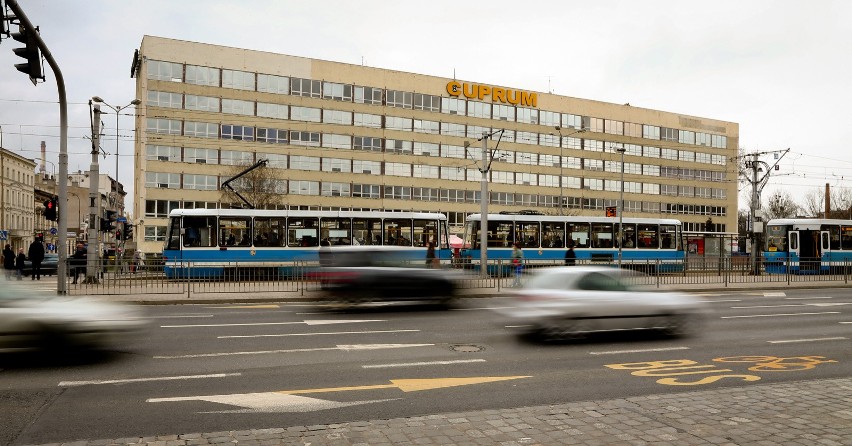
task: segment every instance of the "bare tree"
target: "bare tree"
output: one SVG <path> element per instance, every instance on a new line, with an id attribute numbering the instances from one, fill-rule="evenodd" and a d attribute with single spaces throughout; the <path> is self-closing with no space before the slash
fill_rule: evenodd
<path id="1" fill-rule="evenodd" d="M 805 216 L 815 218 L 824 215 L 824 191 L 821 187 L 816 189 L 806 192 L 802 199 L 802 203 L 801 208 Z"/>
<path id="2" fill-rule="evenodd" d="M 799 206 L 792 197 L 789 192 L 776 190 L 768 199 L 765 212 L 765 219 L 768 220 L 779 218 L 789 218 L 794 217 L 798 214 Z"/>
<path id="3" fill-rule="evenodd" d="M 833 188 L 830 192 L 830 203 L 829 218 L 847 219 L 852 217 L 852 189 L 848 188 Z M 825 188 L 818 187 L 805 194 L 802 200 L 803 204 L 801 208 L 805 215 L 814 218 L 821 218 L 825 216 Z"/>
<path id="4" fill-rule="evenodd" d="M 258 209 L 272 209 L 279 205 L 283 204 L 286 193 L 282 188 L 285 183 L 283 179 L 283 170 L 267 166 L 255 169 L 231 183 L 232 187 L 250 203 Z M 232 191 L 223 188 L 221 197 L 222 207 L 244 207 L 243 201 Z M 243 162 L 228 169 L 228 176 L 235 177 L 254 164 L 250 162 Z"/>

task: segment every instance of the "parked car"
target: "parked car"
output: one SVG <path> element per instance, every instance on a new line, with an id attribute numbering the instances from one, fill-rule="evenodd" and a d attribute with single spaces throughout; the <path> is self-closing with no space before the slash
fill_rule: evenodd
<path id="1" fill-rule="evenodd" d="M 41 270 L 40 268 L 41 275 L 48 276 L 56 275 L 58 270 L 58 262 L 59 258 L 58 254 L 51 254 L 49 253 L 45 255 L 44 259 L 41 264 Z M 24 265 L 23 274 L 26 276 L 30 276 L 32 273 L 32 263 L 30 260 L 26 260 Z"/>
<path id="2" fill-rule="evenodd" d="M 105 349 L 122 346 L 129 338 L 140 333 L 147 325 L 146 319 L 140 309 L 131 305 L 101 301 L 91 297 L 63 296 L 32 288 L 17 281 L 0 280 L 0 352 L 11 352 L 47 349 L 60 352 L 66 351 L 70 348 L 89 349 Z"/>
<path id="3" fill-rule="evenodd" d="M 630 277 L 642 274 L 637 272 L 608 266 L 566 266 L 539 269 L 531 273 L 526 283 L 513 292 L 513 300 L 507 307 L 495 310 L 509 319 L 512 326 L 519 327 L 524 334 L 532 334 L 545 339 L 579 338 L 594 333 L 621 330 L 654 329 L 673 336 L 684 336 L 696 333 L 706 313 L 705 305 L 686 294 L 637 289 L 630 284 Z"/>
<path id="4" fill-rule="evenodd" d="M 360 303 L 395 300 L 405 300 L 430 301 L 448 305 L 456 299 L 458 271 L 438 268 L 426 268 L 425 258 L 412 258 L 412 251 L 404 248 L 396 249 L 392 247 L 330 247 L 321 249 L 319 254 L 321 267 L 313 273 L 313 277 L 319 280 L 328 300 L 337 302 Z"/>

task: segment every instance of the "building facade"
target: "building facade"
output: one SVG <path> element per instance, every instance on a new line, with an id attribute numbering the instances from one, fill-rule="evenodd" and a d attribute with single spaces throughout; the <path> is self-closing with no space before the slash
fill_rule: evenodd
<path id="1" fill-rule="evenodd" d="M 4 148 L 0 148 L 0 171 L 3 175 L 0 179 L 0 227 L 5 233 L 5 240 L 0 240 L 3 245 L 10 244 L 14 249 L 21 248 L 27 248 L 34 239 L 35 230 L 42 227 L 45 223 L 42 214 L 37 211 L 43 206 L 40 200 L 36 205 L 36 186 L 35 161 L 22 156 Z"/>
<path id="2" fill-rule="evenodd" d="M 688 231 L 736 231 L 738 123 L 467 81 L 249 50 L 145 36 L 133 64 L 137 97 L 143 101 L 136 118 L 135 173 L 137 240 L 144 252 L 160 252 L 165 236 L 168 211 L 174 208 L 230 207 L 219 186 L 239 169 L 267 159 L 268 189 L 277 193 L 277 201 L 264 207 L 335 210 L 411 210 L 444 212 L 456 228 L 460 228 L 465 215 L 480 212 L 482 167 L 487 165 L 489 212 L 532 210 L 553 215 L 602 215 L 624 195 L 624 216 L 678 218 Z M 483 163 L 482 140 L 485 133 L 488 152 Z"/>

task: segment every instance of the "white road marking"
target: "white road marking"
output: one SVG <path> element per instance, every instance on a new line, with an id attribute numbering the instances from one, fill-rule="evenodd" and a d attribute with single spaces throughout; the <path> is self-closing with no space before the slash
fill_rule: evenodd
<path id="1" fill-rule="evenodd" d="M 221 374 L 195 375 L 140 378 L 126 379 L 104 380 L 78 381 L 63 381 L 58 384 L 59 387 L 67 387 L 89 385 L 116 384 L 120 384 L 140 382 L 162 381 L 175 380 L 200 379 L 211 378 L 218 378 L 236 376 L 241 376 L 241 373 L 223 373 Z"/>
<path id="2" fill-rule="evenodd" d="M 151 319 L 171 319 L 194 318 L 211 318 L 215 316 L 211 314 L 207 314 L 209 315 L 187 315 L 183 316 L 179 315 L 167 316 L 150 316 Z"/>
<path id="3" fill-rule="evenodd" d="M 271 337 L 309 336 L 326 335 L 357 334 L 365 334 L 388 333 L 415 332 L 419 332 L 421 330 L 411 329 L 403 329 L 399 330 L 386 330 L 364 331 L 336 332 L 305 333 L 279 334 L 246 335 L 220 336 L 216 337 L 219 339 L 238 338 L 248 338 Z"/>
<path id="4" fill-rule="evenodd" d="M 482 362 L 486 362 L 486 359 L 470 359 L 468 360 L 456 360 L 436 361 L 424 362 L 404 363 L 386 364 L 368 365 L 364 365 L 361 367 L 365 369 L 382 368 L 407 367 L 413 367 L 433 365 L 445 365 L 469 363 Z"/>
<path id="5" fill-rule="evenodd" d="M 295 349 L 289 349 L 256 351 L 224 352 L 217 353 L 197 354 L 168 356 L 154 356 L 153 359 L 186 359 L 191 358 L 214 357 L 265 354 L 329 351 L 339 350 L 344 351 L 358 351 L 415 347 L 434 346 L 434 344 L 357 344 L 355 345 L 338 345 L 334 347 Z"/>
<path id="6" fill-rule="evenodd" d="M 765 297 L 781 297 L 786 296 L 786 293 L 784 292 L 764 292 L 763 295 Z"/>
<path id="7" fill-rule="evenodd" d="M 791 300 L 803 300 L 822 299 L 831 299 L 834 297 L 787 297 L 784 299 Z"/>
<path id="8" fill-rule="evenodd" d="M 159 402 L 204 401 L 240 407 L 240 409 L 219 411 L 211 411 L 202 413 L 257 413 L 306 412 L 331 409 L 378 402 L 390 401 L 391 399 L 344 402 L 331 401 L 297 395 L 292 395 L 274 392 L 265 392 L 261 393 L 236 394 L 228 395 L 214 395 L 190 397 L 152 398 L 145 401 L 154 403 Z"/>
<path id="9" fill-rule="evenodd" d="M 816 313 L 797 313 L 775 314 L 749 315 L 737 316 L 727 316 L 719 317 L 722 319 L 743 318 L 764 317 L 789 316 L 815 315 L 832 314 L 840 314 L 840 312 L 818 312 Z"/>
<path id="10" fill-rule="evenodd" d="M 776 344 L 788 343 L 811 342 L 820 341 L 841 340 L 845 340 L 849 338 L 843 337 L 829 337 L 827 338 L 823 338 L 803 339 L 783 340 L 769 341 L 766 342 Z"/>
<path id="11" fill-rule="evenodd" d="M 348 323 L 382 322 L 387 320 L 306 320 L 304 321 L 282 322 L 254 323 L 243 323 L 221 324 L 198 324 L 176 325 L 164 325 L 159 328 L 189 328 L 212 327 L 247 326 L 258 326 L 281 325 L 292 325 L 296 324 L 317 325 L 339 324 Z"/>
<path id="12" fill-rule="evenodd" d="M 456 311 L 468 311 L 489 310 L 495 310 L 508 309 L 515 308 L 512 306 L 507 306 L 503 307 L 488 307 L 466 308 L 454 308 L 451 310 Z"/>
<path id="13" fill-rule="evenodd" d="M 814 303 L 808 304 L 806 305 L 820 307 L 843 306 L 848 305 L 852 305 L 852 302 L 832 302 L 828 303 Z"/>
<path id="14" fill-rule="evenodd" d="M 715 303 L 734 302 L 739 302 L 742 300 L 740 299 L 723 299 L 717 300 L 713 299 L 715 300 L 703 300 L 699 302 L 706 303 Z"/>
<path id="15" fill-rule="evenodd" d="M 648 349 L 626 350 L 609 351 L 593 352 L 589 352 L 589 354 L 594 355 L 622 354 L 627 353 L 635 353 L 654 352 L 669 351 L 682 350 L 686 350 L 690 347 L 670 347 L 668 348 L 656 348 Z"/>
<path id="16" fill-rule="evenodd" d="M 809 305 L 807 304 L 781 304 L 777 305 L 766 305 L 744 306 L 733 306 L 729 308 L 736 309 L 741 309 L 764 308 L 768 308 L 791 307 L 801 307 Z"/>

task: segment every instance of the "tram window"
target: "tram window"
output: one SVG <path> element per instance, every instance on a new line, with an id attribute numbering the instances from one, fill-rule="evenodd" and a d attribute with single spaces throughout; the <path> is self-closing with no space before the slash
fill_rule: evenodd
<path id="1" fill-rule="evenodd" d="M 354 239 L 353 244 L 360 245 L 382 245 L 382 228 L 380 219 L 361 219 L 357 218 L 353 219 L 352 232 Z"/>
<path id="2" fill-rule="evenodd" d="M 437 221 L 433 220 L 414 220 L 413 230 L 414 234 L 413 241 L 415 246 L 422 247 L 427 246 L 427 243 L 432 242 L 438 245 L 438 230 Z"/>
<path id="3" fill-rule="evenodd" d="M 286 220 L 282 217 L 276 218 L 254 218 L 254 246 L 259 247 L 278 247 L 283 246 L 283 236 L 286 225 Z"/>
<path id="4" fill-rule="evenodd" d="M 251 220 L 247 217 L 221 217 L 219 220 L 219 228 L 218 232 L 220 235 L 219 246 L 251 246 L 252 242 L 251 233 Z"/>
<path id="5" fill-rule="evenodd" d="M 320 223 L 320 246 L 326 246 L 351 245 L 351 220 L 348 218 L 323 218 Z"/>
<path id="6" fill-rule="evenodd" d="M 659 246 L 658 230 L 657 225 L 651 224 L 637 224 L 637 247 L 644 249 L 657 249 Z"/>
<path id="7" fill-rule="evenodd" d="M 614 225 L 610 223 L 595 223 L 590 227 L 592 228 L 591 239 L 593 248 L 610 248 L 614 247 L 613 242 L 613 233 Z"/>
<path id="8" fill-rule="evenodd" d="M 680 249 L 680 243 L 678 239 L 677 232 L 677 227 L 674 225 L 660 225 L 661 249 Z"/>
<path id="9" fill-rule="evenodd" d="M 567 229 L 571 239 L 574 243 L 574 247 L 581 248 L 588 248 L 590 245 L 590 223 L 569 223 Z"/>
<path id="10" fill-rule="evenodd" d="M 822 231 L 827 231 L 829 238 L 829 248 L 832 250 L 839 250 L 841 245 L 840 240 L 840 227 L 837 225 L 822 225 L 821 228 Z"/>
<path id="11" fill-rule="evenodd" d="M 412 246 L 411 238 L 412 236 L 412 221 L 409 219 L 385 219 L 384 221 L 385 245 L 408 246 Z"/>
<path id="12" fill-rule="evenodd" d="M 515 241 L 519 243 L 523 247 L 539 247 L 540 231 L 540 227 L 539 222 L 516 222 Z"/>
<path id="13" fill-rule="evenodd" d="M 636 224 L 624 224 L 621 233 L 622 241 L 616 240 L 617 243 L 623 243 L 623 248 L 632 248 L 636 247 Z"/>
<path id="14" fill-rule="evenodd" d="M 514 225 L 510 222 L 494 222 L 488 221 L 488 231 L 487 238 L 488 247 L 507 247 L 511 246 L 514 240 Z M 477 245 L 478 247 L 479 236 L 477 234 Z"/>
<path id="15" fill-rule="evenodd" d="M 212 247 L 217 246 L 216 235 L 216 221 L 215 217 L 184 217 L 183 225 L 184 229 L 183 247 Z"/>
<path id="16" fill-rule="evenodd" d="M 292 247 L 312 247 L 319 246 L 318 218 L 289 218 L 287 221 L 287 246 Z"/>
<path id="17" fill-rule="evenodd" d="M 542 222 L 542 247 L 561 248 L 565 247 L 564 226 L 563 222 Z"/>
<path id="18" fill-rule="evenodd" d="M 841 249 L 846 250 L 852 250 L 852 226 L 841 225 Z"/>
<path id="19" fill-rule="evenodd" d="M 774 252 L 787 252 L 787 226 L 769 225 L 766 232 L 767 244 L 767 251 Z"/>

